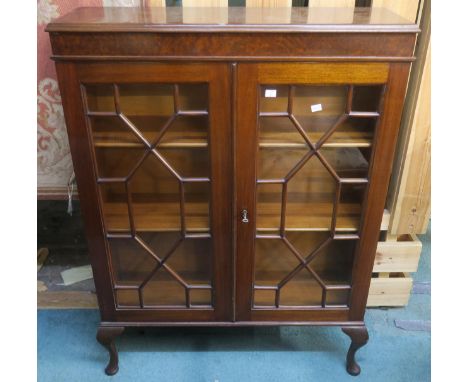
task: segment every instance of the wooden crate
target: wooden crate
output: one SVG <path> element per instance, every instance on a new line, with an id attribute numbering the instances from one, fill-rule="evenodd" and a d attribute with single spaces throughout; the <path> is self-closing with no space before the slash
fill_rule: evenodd
<path id="1" fill-rule="evenodd" d="M 378 243 L 372 277 L 367 306 L 402 306 L 407 305 L 412 288 L 413 280 L 409 273 L 417 271 L 420 256 L 422 249 L 422 244 L 415 234 L 404 234 L 406 235 L 392 236 L 388 235 L 387 240 Z"/>
<path id="2" fill-rule="evenodd" d="M 408 304 L 410 294 L 412 287 L 413 281 L 407 272 L 395 272 L 387 273 L 381 272 L 371 279 L 371 282 L 367 304 L 368 307 L 385 306 L 404 306 Z"/>
<path id="3" fill-rule="evenodd" d="M 422 248 L 422 245 L 416 235 L 413 234 L 399 235 L 396 241 L 388 240 L 383 242 L 379 242 L 377 248 L 373 271 L 376 272 L 416 272 L 418 267 L 419 260 Z"/>

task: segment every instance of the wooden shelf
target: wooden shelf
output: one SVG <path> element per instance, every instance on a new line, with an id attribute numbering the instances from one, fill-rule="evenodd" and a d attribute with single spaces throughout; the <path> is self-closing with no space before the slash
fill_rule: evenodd
<path id="1" fill-rule="evenodd" d="M 130 131 L 111 130 L 109 131 L 96 131 L 93 133 L 94 145 L 96 147 L 113 148 L 144 148 L 144 144 L 139 140 L 137 136 Z M 169 130 L 165 134 L 158 146 L 166 148 L 204 148 L 208 147 L 208 139 L 207 134 L 204 130 L 179 132 Z M 307 145 L 303 138 L 296 132 L 272 131 L 261 132 L 259 138 L 259 146 L 262 148 L 307 148 Z M 324 143 L 323 147 L 349 147 L 364 148 L 371 147 L 373 136 L 372 132 L 354 131 L 337 131 Z M 316 142 L 322 137 L 323 133 L 318 132 L 308 134 L 312 142 Z M 156 132 L 152 132 L 150 136 L 157 136 Z M 145 137 L 149 136 L 143 130 L 142 132 Z"/>
<path id="2" fill-rule="evenodd" d="M 283 116 L 276 117 L 268 116 L 261 116 L 260 120 L 259 137 L 260 147 L 297 148 L 306 147 L 306 143 L 301 135 L 288 116 Z M 366 148 L 372 145 L 374 134 L 375 121 L 370 119 L 362 118 L 350 118 L 341 123 L 333 133 L 325 142 L 323 147 L 359 147 Z M 314 143 L 318 142 L 336 122 L 338 116 L 312 117 L 297 116 L 297 121 L 302 127 L 309 138 Z"/>
<path id="3" fill-rule="evenodd" d="M 95 132 L 93 135 L 95 147 L 106 148 L 139 148 L 144 149 L 145 145 L 133 134 L 130 132 L 113 131 L 111 132 Z M 208 147 L 208 141 L 204 132 L 184 132 L 183 134 L 176 132 L 167 131 L 162 140 L 158 145 L 158 147 L 169 148 L 204 148 Z"/>
<path id="4" fill-rule="evenodd" d="M 303 138 L 296 132 L 276 132 L 266 131 L 260 133 L 260 142 L 259 144 L 261 148 L 305 148 L 307 145 Z M 373 135 L 371 132 L 352 131 L 340 131 L 335 133 L 324 143 L 323 147 L 371 147 L 372 143 Z M 322 131 L 315 133 L 309 133 L 308 135 L 312 142 L 317 142 L 323 135 Z"/>
<path id="5" fill-rule="evenodd" d="M 286 210 L 286 231 L 329 231 L 331 224 L 331 219 L 333 207 L 332 203 L 310 203 L 306 204 L 300 203 L 288 203 Z M 280 207 L 279 203 L 258 203 L 257 230 L 259 232 L 278 231 L 280 223 Z M 337 231 L 356 232 L 359 227 L 361 209 L 359 204 L 345 204 L 341 203 L 339 208 L 337 220 Z"/>
<path id="6" fill-rule="evenodd" d="M 208 147 L 208 124 L 204 125 L 203 116 L 179 116 L 172 124 L 166 132 L 158 147 L 173 148 L 201 148 Z M 144 148 L 145 146 L 137 136 L 117 117 L 112 117 L 108 119 L 105 116 L 92 122 L 93 130 L 93 139 L 95 147 L 120 148 Z M 170 116 L 163 116 L 157 115 L 151 116 L 141 115 L 131 116 L 125 116 L 151 144 L 159 135 L 161 129 L 165 124 L 169 120 Z"/>
<path id="7" fill-rule="evenodd" d="M 133 213 L 136 230 L 141 232 L 156 231 L 173 232 L 180 231 L 180 206 L 178 202 L 165 202 L 161 203 L 132 203 Z M 129 231 L 128 207 L 126 203 L 106 203 L 104 208 L 107 213 L 104 213 L 108 231 Z M 206 211 L 206 204 L 200 203 L 190 203 L 186 202 L 185 207 L 186 225 L 189 232 L 209 232 L 209 220 Z"/>
<path id="8" fill-rule="evenodd" d="M 110 132 L 94 132 L 94 147 L 121 148 L 144 148 L 144 144 L 131 132 L 121 132 L 114 131 Z M 204 148 L 208 147 L 208 141 L 204 132 L 189 132 L 181 133 L 168 131 L 161 142 L 157 147 L 172 148 Z M 262 133 L 259 145 L 262 148 L 306 148 L 307 144 L 298 134 L 281 132 L 271 132 L 267 133 Z M 324 143 L 323 147 L 353 147 L 362 148 L 371 147 L 372 143 L 372 134 L 365 132 L 339 132 L 334 135 L 332 141 L 328 141 Z M 317 142 L 323 134 L 317 133 L 308 135 L 313 142 Z"/>
<path id="9" fill-rule="evenodd" d="M 164 202 L 162 203 L 133 203 L 133 215 L 137 231 L 163 231 L 167 232 L 180 231 L 179 202 Z M 330 230 L 332 208 L 332 204 L 310 204 L 306 205 L 295 203 L 289 203 L 287 208 L 286 225 L 286 231 L 326 231 Z M 209 218 L 206 212 L 206 204 L 200 203 L 185 203 L 186 229 L 191 232 L 209 232 Z M 106 203 L 104 209 L 107 226 L 109 231 L 129 231 L 128 207 L 126 203 Z M 259 203 L 258 210 L 263 212 L 257 217 L 257 231 L 266 232 L 277 231 L 279 227 L 279 207 L 277 203 Z M 360 208 L 359 204 L 341 204 L 337 221 L 337 231 L 355 232 L 359 228 Z"/>

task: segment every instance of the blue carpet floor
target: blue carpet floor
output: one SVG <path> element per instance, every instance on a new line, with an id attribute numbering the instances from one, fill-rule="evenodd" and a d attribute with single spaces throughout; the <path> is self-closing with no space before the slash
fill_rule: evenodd
<path id="1" fill-rule="evenodd" d="M 102 371 L 108 360 L 108 353 L 94 340 L 100 314 L 95 310 L 38 310 L 38 382 L 59 381 L 120 381 L 231 382 L 340 381 L 419 382 L 430 381 L 430 332 L 422 330 L 404 330 L 395 326 L 395 320 L 413 320 L 430 322 L 430 291 L 421 293 L 412 294 L 408 308 L 368 309 L 366 316 L 370 337 L 369 343 L 357 353 L 357 359 L 363 369 L 359 377 L 351 377 L 345 372 L 344 362 L 350 339 L 337 328 L 295 327 L 253 328 L 172 328 L 147 330 L 144 335 L 135 330 L 128 330 L 117 342 L 120 358 L 120 372 L 116 375 L 108 378 Z M 425 283 L 430 281 L 430 231 L 423 237 L 423 253 L 419 270 L 414 281 Z"/>

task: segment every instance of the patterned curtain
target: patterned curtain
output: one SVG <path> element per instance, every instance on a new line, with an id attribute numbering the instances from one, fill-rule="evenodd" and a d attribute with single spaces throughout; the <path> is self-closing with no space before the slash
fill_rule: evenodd
<path id="1" fill-rule="evenodd" d="M 51 50 L 48 34 L 44 31 L 47 24 L 54 19 L 65 14 L 78 7 L 87 6 L 101 7 L 106 6 L 140 6 L 140 0 L 37 0 L 37 46 L 38 50 L 37 75 L 37 163 L 38 195 L 49 193 L 61 193 L 66 194 L 67 184 L 73 170 L 60 95 L 53 61 L 50 60 Z"/>

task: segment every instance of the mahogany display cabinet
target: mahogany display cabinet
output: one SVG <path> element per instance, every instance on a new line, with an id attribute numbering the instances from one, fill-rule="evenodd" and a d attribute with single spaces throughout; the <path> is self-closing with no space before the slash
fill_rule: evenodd
<path id="1" fill-rule="evenodd" d="M 418 27 L 383 9 L 284 9 L 80 8 L 48 25 L 61 94 L 101 316 L 97 340 L 108 349 L 111 358 L 105 372 L 115 375 L 119 362 L 113 339 L 127 327 L 172 326 L 328 325 L 339 326 L 352 339 L 346 360 L 349 374 L 360 374 L 354 353 L 369 340 L 363 319 L 410 66 Z"/>

